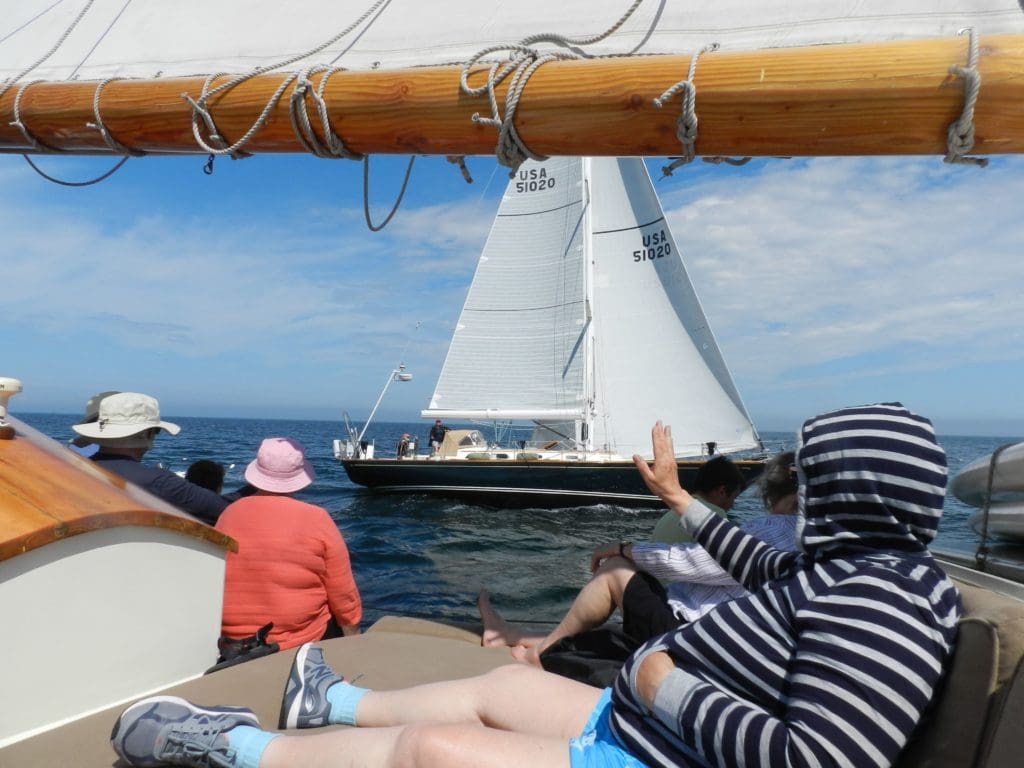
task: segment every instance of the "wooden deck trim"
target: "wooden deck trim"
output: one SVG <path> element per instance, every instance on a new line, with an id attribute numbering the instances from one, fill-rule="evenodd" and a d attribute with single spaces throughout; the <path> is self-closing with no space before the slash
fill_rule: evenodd
<path id="1" fill-rule="evenodd" d="M 115 527 L 134 526 L 162 528 L 211 543 L 228 551 L 237 551 L 237 544 L 233 539 L 106 471 L 16 419 L 11 418 L 16 433 L 12 439 L 0 440 L 0 562 L 73 535 Z"/>

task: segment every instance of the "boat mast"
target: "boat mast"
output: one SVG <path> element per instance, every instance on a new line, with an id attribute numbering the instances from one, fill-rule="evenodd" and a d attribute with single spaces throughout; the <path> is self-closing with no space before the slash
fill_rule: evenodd
<path id="1" fill-rule="evenodd" d="M 585 349 L 584 384 L 583 388 L 584 408 L 579 438 L 585 451 L 593 451 L 593 426 L 596 404 L 595 376 L 594 311 L 594 296 L 593 283 L 594 259 L 591 199 L 591 162 L 589 157 L 582 158 L 581 191 L 583 198 L 584 274 Z"/>

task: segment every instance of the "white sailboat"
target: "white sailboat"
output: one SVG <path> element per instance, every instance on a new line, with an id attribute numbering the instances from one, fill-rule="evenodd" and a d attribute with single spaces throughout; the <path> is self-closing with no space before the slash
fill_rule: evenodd
<path id="1" fill-rule="evenodd" d="M 255 3 L 244 0 L 20 0 L 6 5 L 0 23 L 0 153 L 133 156 L 139 153 L 221 155 L 311 152 L 332 158 L 377 154 L 496 155 L 511 166 L 531 156 L 790 156 L 926 154 L 955 161 L 979 154 L 1024 153 L 1024 14 L 1017 0 L 728 0 L 688 3 L 521 0 L 515 4 L 484 0 Z M 212 658 L 174 652 L 184 632 L 191 650 L 216 634 L 217 597 L 226 541 L 213 542 L 199 523 L 161 512 L 50 443 L 46 451 L 17 419 L 0 422 L 0 478 L 7 495 L 0 501 L 0 604 L 18 652 L 2 654 L 6 680 L 23 680 L 27 669 L 36 685 L 3 700 L 0 766 L 110 766 L 109 728 L 122 704 L 156 687 L 200 700 L 250 705 L 273 723 L 287 659 L 274 656 L 201 678 Z M 964 568 L 948 567 L 963 589 L 966 610 L 955 665 L 929 723 L 903 765 L 1005 766 L 1019 763 L 1024 692 L 1020 627 L 1024 618 L 1019 586 Z M 135 562 L 147 581 L 159 580 L 151 545 L 172 530 L 166 547 L 206 588 L 204 610 L 175 612 L 179 631 L 143 632 L 137 645 L 95 643 L 74 670 L 52 665 L 60 627 L 36 625 L 37 612 L 55 614 L 54 597 L 89 609 L 114 634 L 137 631 L 135 601 L 110 602 L 96 579 L 58 577 L 112 569 L 108 545 L 117 540 L 119 562 Z M 330 643 L 326 651 L 336 666 L 366 670 L 365 685 L 378 688 L 479 671 L 501 661 L 474 645 L 383 629 Z M 626 441 L 596 418 L 586 438 L 597 448 Z M 77 695 L 57 712 L 53 692 L 72 686 Z M 25 474 L 48 453 L 45 476 Z M 124 686 L 112 691 L 109 670 L 123 672 Z M 67 628 L 72 643 L 96 626 Z"/>
<path id="2" fill-rule="evenodd" d="M 494 502 L 560 505 L 599 503 L 653 505 L 658 502 L 641 483 L 630 458 L 635 454 L 650 456 L 650 425 L 660 418 L 671 424 L 683 481 L 691 482 L 704 456 L 755 450 L 762 445 L 710 328 L 644 164 L 641 158 L 563 158 L 525 162 L 509 181 L 460 314 L 436 388 L 422 417 L 450 421 L 533 422 L 533 435 L 517 444 L 494 444 L 475 430 L 452 432 L 442 452 L 384 459 L 349 441 L 338 446 L 339 459 L 353 481 L 379 490 L 453 493 Z M 758 461 L 737 463 L 750 477 L 758 472 Z"/>

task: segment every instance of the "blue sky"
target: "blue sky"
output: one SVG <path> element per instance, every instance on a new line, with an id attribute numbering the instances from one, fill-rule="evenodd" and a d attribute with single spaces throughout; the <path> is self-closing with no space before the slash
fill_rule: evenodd
<path id="1" fill-rule="evenodd" d="M 345 161 L 263 156 L 240 161 L 218 159 L 212 176 L 203 174 L 204 157 L 135 159 L 100 185 L 72 190 L 43 180 L 17 155 L 0 159 L 0 220 L 4 257 L 0 374 L 22 379 L 26 391 L 12 403 L 12 412 L 78 412 L 90 394 L 107 389 L 144 391 L 159 398 L 164 415 L 316 418 L 365 417 L 399 359 L 415 374 L 412 382 L 392 385 L 376 418 L 411 420 L 427 404 L 505 180 L 491 158 L 470 158 L 471 186 L 442 158 L 418 158 L 403 206 L 383 232 L 371 233 L 362 219 L 362 166 Z M 656 184 L 687 267 L 747 407 L 760 430 L 793 430 L 802 418 L 836 406 L 896 399 L 933 419 L 942 434 L 1024 435 L 1024 235 L 1019 203 L 1024 197 L 1024 158 L 995 158 L 987 169 L 944 165 L 939 157 L 922 158 L 763 160 L 738 168 L 693 164 Z M 376 221 L 384 218 L 400 185 L 405 158 L 373 158 L 369 194 Z M 110 167 L 111 160 L 41 157 L 37 163 L 61 179 L 87 179 Z M 648 163 L 655 178 L 662 162 Z"/>

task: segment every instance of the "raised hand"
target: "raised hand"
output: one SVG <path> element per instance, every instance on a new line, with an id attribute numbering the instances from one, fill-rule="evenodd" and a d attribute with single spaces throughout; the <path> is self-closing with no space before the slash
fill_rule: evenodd
<path id="1" fill-rule="evenodd" d="M 679 484 L 678 468 L 675 457 L 670 427 L 666 426 L 659 420 L 652 429 L 652 444 L 654 459 L 650 464 L 639 455 L 634 455 L 633 459 L 642 478 L 649 489 L 656 495 L 671 509 L 682 516 L 692 500 L 692 496 Z"/>

